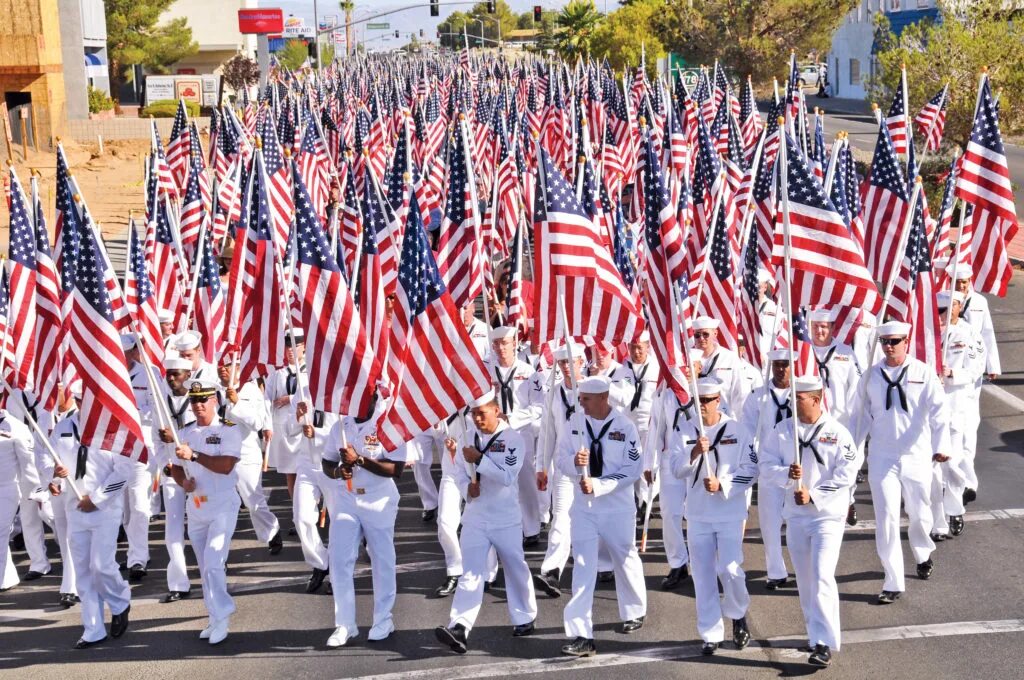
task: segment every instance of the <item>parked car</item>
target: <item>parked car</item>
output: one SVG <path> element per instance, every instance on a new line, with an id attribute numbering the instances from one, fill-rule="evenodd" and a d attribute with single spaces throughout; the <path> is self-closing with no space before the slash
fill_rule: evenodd
<path id="1" fill-rule="evenodd" d="M 819 78 L 819 64 L 810 63 L 799 66 L 799 81 L 801 88 L 810 87 L 817 89 Z"/>

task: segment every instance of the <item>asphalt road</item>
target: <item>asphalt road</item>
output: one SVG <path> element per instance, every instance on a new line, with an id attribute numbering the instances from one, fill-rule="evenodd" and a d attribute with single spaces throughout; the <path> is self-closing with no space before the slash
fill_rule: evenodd
<path id="1" fill-rule="evenodd" d="M 153 560 L 147 580 L 133 587 L 132 626 L 123 638 L 86 651 L 71 650 L 81 631 L 77 608 L 65 612 L 55 606 L 59 563 L 51 575 L 0 595 L 0 676 L 20 678 L 259 678 L 277 675 L 293 678 L 392 677 L 442 679 L 550 674 L 560 678 L 682 677 L 749 678 L 806 675 L 815 672 L 795 648 L 805 636 L 795 587 L 767 593 L 756 511 L 751 513 L 745 549 L 748 584 L 753 599 L 748 618 L 755 642 L 743 653 L 725 649 L 710 659 L 699 655 L 692 584 L 670 594 L 657 589 L 666 568 L 660 542 L 660 521 L 654 521 L 653 548 L 643 557 L 650 599 L 647 626 L 632 636 L 619 635 L 614 589 L 601 587 L 594 602 L 598 656 L 581 662 L 558 656 L 564 641 L 561 614 L 565 601 L 539 597 L 538 634 L 513 641 L 501 586 L 487 595 L 466 656 L 458 657 L 436 645 L 431 629 L 448 621 L 449 601 L 430 597 L 445 572 L 433 525 L 423 524 L 412 478 L 407 472 L 400 485 L 402 495 L 396 539 L 400 567 L 394 636 L 380 644 L 365 641 L 373 605 L 366 564 L 356 582 L 361 636 L 337 651 L 323 646 L 332 629 L 332 598 L 302 592 L 307 573 L 296 539 L 290 536 L 281 555 L 272 558 L 256 540 L 244 510 L 232 546 L 228 576 L 238 607 L 228 640 L 214 649 L 196 637 L 206 621 L 194 559 L 188 549 L 195 598 L 172 604 L 157 603 L 165 588 L 161 520 L 153 523 Z M 991 300 L 1004 361 L 1003 389 L 985 388 L 982 404 L 984 417 L 979 436 L 979 500 L 970 506 L 965 534 L 940 545 L 935 555 L 935 575 L 926 583 L 915 578 L 909 549 L 905 549 L 909 588 L 903 599 L 888 608 L 873 604 L 883 579 L 873 540 L 869 494 L 865 484 L 857 493 L 862 523 L 847 532 L 838 572 L 844 642 L 827 674 L 836 678 L 893 677 L 914 679 L 1019 677 L 1024 639 L 1024 540 L 1024 458 L 1024 274 L 1017 274 L 1006 300 Z M 271 473 L 272 503 L 285 528 L 290 525 L 288 500 L 280 477 Z M 28 568 L 24 553 L 15 553 L 20 572 Z M 536 568 L 541 552 L 532 552 L 529 561 Z"/>

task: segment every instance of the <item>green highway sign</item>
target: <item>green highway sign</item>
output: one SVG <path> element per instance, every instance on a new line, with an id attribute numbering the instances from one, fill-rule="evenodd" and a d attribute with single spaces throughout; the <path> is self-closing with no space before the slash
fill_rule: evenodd
<path id="1" fill-rule="evenodd" d="M 387 22 L 380 22 L 378 23 L 367 23 L 366 28 L 369 30 L 389 30 L 391 25 Z"/>

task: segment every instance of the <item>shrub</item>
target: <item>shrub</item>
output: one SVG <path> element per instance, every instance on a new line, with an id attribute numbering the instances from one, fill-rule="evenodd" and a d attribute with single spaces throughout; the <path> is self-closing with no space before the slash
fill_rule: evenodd
<path id="1" fill-rule="evenodd" d="M 90 113 L 98 113 L 109 110 L 114 109 L 114 101 L 102 90 L 89 86 L 87 87 L 88 98 L 88 107 Z"/>
<path id="2" fill-rule="evenodd" d="M 139 117 L 169 118 L 173 118 L 177 111 L 179 101 L 167 99 L 154 101 L 142 109 Z M 186 111 L 190 117 L 198 117 L 200 114 L 200 107 L 198 103 L 185 101 Z"/>

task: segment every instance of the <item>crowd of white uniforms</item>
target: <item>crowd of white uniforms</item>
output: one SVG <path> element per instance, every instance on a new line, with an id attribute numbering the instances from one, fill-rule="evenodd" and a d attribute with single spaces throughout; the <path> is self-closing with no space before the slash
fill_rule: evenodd
<path id="1" fill-rule="evenodd" d="M 163 380 L 147 374 L 134 335 L 122 336 L 136 397 L 149 437 L 150 462 L 141 464 L 81 442 L 74 384 L 54 413 L 44 412 L 33 394 L 12 391 L 0 418 L 0 507 L 2 590 L 20 583 L 7 538 L 19 533 L 30 560 L 27 582 L 50 572 L 43 527 L 51 526 L 63 560 L 59 604 L 80 607 L 83 630 L 76 649 L 106 642 L 105 608 L 111 611 L 110 637 L 121 637 L 129 626 L 130 582 L 145 579 L 151 555 L 149 520 L 163 511 L 168 604 L 192 596 L 184 540 L 193 544 L 209 623 L 199 636 L 216 645 L 227 637 L 235 604 L 227 589 L 226 562 L 240 509 L 245 504 L 257 537 L 274 556 L 283 549 L 282 526 L 269 507 L 261 476 L 270 467 L 286 477 L 294 531 L 311 572 L 305 591 L 330 590 L 334 601 L 334 626 L 326 646 L 339 648 L 357 635 L 353 570 L 363 546 L 371 562 L 374 603 L 369 640 L 384 640 L 396 629 L 391 615 L 397 591 L 394 535 L 399 499 L 396 480 L 411 466 L 427 522 L 435 522 L 447 572 L 434 597 L 453 597 L 449 620 L 434 631 L 441 644 L 464 653 L 486 589 L 502 567 L 514 637 L 532 634 L 538 611 L 536 591 L 557 599 L 569 588 L 563 614 L 567 655 L 595 654 L 592 606 L 596 582 L 614 580 L 622 633 L 643 627 L 648 603 L 636 533 L 658 498 L 668 572 L 660 587 L 670 591 L 692 576 L 703 652 L 712 655 L 725 639 L 725 619 L 732 621 L 732 643 L 742 649 L 750 640 L 743 540 L 754 489 L 770 590 L 793 585 L 783 552 L 783 528 L 807 629 L 809 663 L 826 667 L 841 643 L 836 571 L 845 524 L 857 523 L 853 494 L 865 462 L 876 524 L 876 547 L 885 575 L 877 602 L 893 604 L 906 589 L 899 524 L 901 503 L 909 518 L 909 541 L 920 579 L 932 576 L 934 544 L 964 532 L 964 506 L 978 494 L 975 460 L 980 385 L 1001 372 L 988 303 L 963 280 L 939 295 L 945 352 L 944 375 L 908 355 L 908 324 L 864 325 L 852 347 L 835 340 L 833 312 L 813 309 L 808 315 L 816 372 L 792 376 L 790 351 L 765 347 L 768 363 L 763 376 L 740 354 L 718 344 L 717 320 L 695 318 L 687 377 L 697 396 L 683 403 L 662 381 L 646 337 L 630 345 L 620 364 L 611 346 L 563 344 L 547 362 L 520 343 L 517 328 L 483 323 L 469 305 L 462 321 L 493 378 L 493 390 L 392 453 L 382 450 L 375 424 L 389 403 L 387 393 L 376 393 L 368 412 L 342 417 L 312 409 L 305 401 L 302 333 L 287 337 L 289 367 L 234 388 L 231 369 L 204 362 L 198 333 L 172 333 L 170 315 L 160 316 L 167 348 Z M 775 328 L 776 305 L 763 289 L 759 310 L 763 328 Z M 528 568 L 524 549 L 538 545 L 546 528 L 546 550 L 539 570 Z M 163 427 L 154 400 L 165 400 L 175 426 Z M 120 566 L 114 557 L 122 527 L 127 541 L 126 561 Z M 323 512 L 330 521 L 326 545 L 318 528 Z M 571 582 L 562 577 L 572 557 Z"/>

